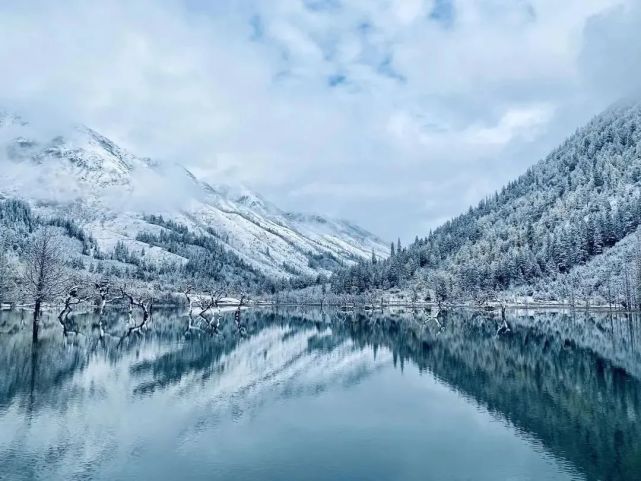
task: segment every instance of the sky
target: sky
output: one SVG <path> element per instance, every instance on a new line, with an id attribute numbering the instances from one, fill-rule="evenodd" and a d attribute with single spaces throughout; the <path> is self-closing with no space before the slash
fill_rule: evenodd
<path id="1" fill-rule="evenodd" d="M 251 187 L 282 208 L 345 217 L 388 239 L 410 240 L 463 211 L 523 172 L 606 106 L 641 87 L 641 0 L 246 0 L 0 1 L 0 108 L 57 123 L 63 119 L 91 126 L 138 155 L 181 163 L 210 182 Z"/>

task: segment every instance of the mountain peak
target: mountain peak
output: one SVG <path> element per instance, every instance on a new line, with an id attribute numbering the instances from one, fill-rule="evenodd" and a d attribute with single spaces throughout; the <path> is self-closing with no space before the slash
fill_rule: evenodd
<path id="1" fill-rule="evenodd" d="M 100 248 L 109 251 L 115 247 L 114 239 L 129 239 L 135 245 L 137 236 L 150 230 L 157 231 L 159 226 L 149 224 L 147 214 L 161 215 L 165 219 L 193 231 L 196 235 L 211 236 L 249 265 L 268 274 L 288 277 L 299 274 L 313 275 L 330 272 L 328 266 L 340 263 L 352 263 L 361 258 L 367 258 L 374 249 L 380 257 L 386 255 L 386 245 L 362 229 L 347 228 L 345 223 L 312 215 L 287 214 L 259 194 L 244 186 L 205 183 L 183 166 L 156 162 L 136 156 L 107 137 L 83 125 L 74 127 L 62 135 L 40 135 L 28 128 L 7 140 L 8 166 L 23 169 L 4 169 L 9 181 L 0 186 L 0 191 L 28 201 L 37 200 L 35 207 L 47 215 L 64 213 L 66 203 L 80 203 L 90 219 L 103 219 L 88 225 L 91 234 L 102 243 Z"/>

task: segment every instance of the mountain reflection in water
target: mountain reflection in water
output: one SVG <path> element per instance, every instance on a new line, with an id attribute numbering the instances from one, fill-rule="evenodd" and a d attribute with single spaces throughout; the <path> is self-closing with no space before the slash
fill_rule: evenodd
<path id="1" fill-rule="evenodd" d="M 497 335 L 498 322 L 490 313 L 450 312 L 437 323 L 425 312 L 367 313 L 323 312 L 317 310 L 247 311 L 242 315 L 246 331 L 239 333 L 230 315 L 218 334 L 185 333 L 186 319 L 182 313 L 169 310 L 155 313 L 151 329 L 140 336 L 101 338 L 87 326 L 86 335 L 64 338 L 51 320 L 39 345 L 31 345 L 28 328 L 18 329 L 23 313 L 0 313 L 0 479 L 175 479 L 186 475 L 190 479 L 545 479 L 641 480 L 641 321 L 629 315 L 539 312 L 509 312 L 510 333 Z M 107 322 L 113 335 L 124 322 L 116 311 Z M 91 314 L 77 317 L 80 325 L 92 326 Z"/>

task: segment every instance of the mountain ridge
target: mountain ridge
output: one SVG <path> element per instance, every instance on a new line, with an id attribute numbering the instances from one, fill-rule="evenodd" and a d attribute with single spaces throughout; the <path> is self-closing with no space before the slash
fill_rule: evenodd
<path id="1" fill-rule="evenodd" d="M 432 298 L 486 299 L 498 292 L 508 292 L 524 297 L 538 297 L 549 300 L 568 299 L 578 296 L 596 296 L 602 300 L 614 297 L 612 283 L 616 279 L 618 302 L 631 302 L 630 295 L 622 295 L 626 267 L 631 273 L 632 241 L 619 245 L 623 239 L 636 235 L 641 222 L 641 100 L 629 99 L 615 104 L 578 129 L 548 155 L 532 166 L 522 175 L 462 214 L 450 220 L 403 250 L 398 248 L 392 257 L 375 265 L 365 262 L 337 273 L 332 280 L 336 292 L 365 291 L 373 289 L 407 288 L 422 290 L 424 296 Z M 606 251 L 617 260 L 608 264 L 596 262 Z M 641 292 L 635 302 L 641 304 Z"/>
<path id="2" fill-rule="evenodd" d="M 30 134 L 29 124 L 17 115 L 0 115 L 0 131 L 4 130 L 4 158 L 0 158 L 4 172 L 0 192 L 6 198 L 15 198 L 27 201 L 38 215 L 51 216 L 74 211 L 76 219 L 96 240 L 100 249 L 106 252 L 113 251 L 119 242 L 124 242 L 132 252 L 142 252 L 145 246 L 136 238 L 147 232 L 158 232 L 157 227 L 145 221 L 145 217 L 153 214 L 185 226 L 198 235 L 211 236 L 249 265 L 269 276 L 280 277 L 328 275 L 338 266 L 353 264 L 360 258 L 371 257 L 372 253 L 382 258 L 387 254 L 386 244 L 374 235 L 349 222 L 311 214 L 294 213 L 283 211 L 260 195 L 244 187 L 213 185 L 199 179 L 183 165 L 163 163 L 136 156 L 101 134 L 87 126 L 75 126 L 68 135 L 42 139 Z M 171 256 L 163 255 L 157 260 L 165 260 Z"/>

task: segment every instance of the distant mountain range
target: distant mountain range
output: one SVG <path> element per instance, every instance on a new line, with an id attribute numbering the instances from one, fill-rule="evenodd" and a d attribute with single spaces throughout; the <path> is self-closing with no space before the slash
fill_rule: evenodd
<path id="1" fill-rule="evenodd" d="M 136 156 L 90 128 L 78 126 L 56 135 L 39 132 L 19 116 L 0 113 L 0 199 L 19 199 L 28 203 L 35 214 L 44 218 L 69 218 L 92 238 L 93 246 L 104 258 L 119 249 L 119 258 L 143 257 L 147 265 L 187 265 L 191 256 L 184 254 L 213 243 L 236 260 L 238 266 L 244 265 L 264 276 L 281 277 L 327 275 L 337 268 L 375 255 L 382 259 L 388 255 L 388 245 L 369 232 L 349 222 L 315 215 L 285 212 L 250 190 L 240 187 L 207 184 L 180 165 L 168 164 Z"/>
<path id="2" fill-rule="evenodd" d="M 451 220 L 383 262 L 364 262 L 333 275 L 333 287 L 337 292 L 367 291 L 372 289 L 407 288 L 429 288 L 431 297 L 481 299 L 490 293 L 500 291 L 548 299 L 563 299 L 597 297 L 604 302 L 616 301 L 641 304 L 641 244 L 637 232 L 641 219 L 641 102 L 625 101 L 616 104 L 579 129 L 548 156 L 533 166 L 523 175 L 463 214 Z"/>

